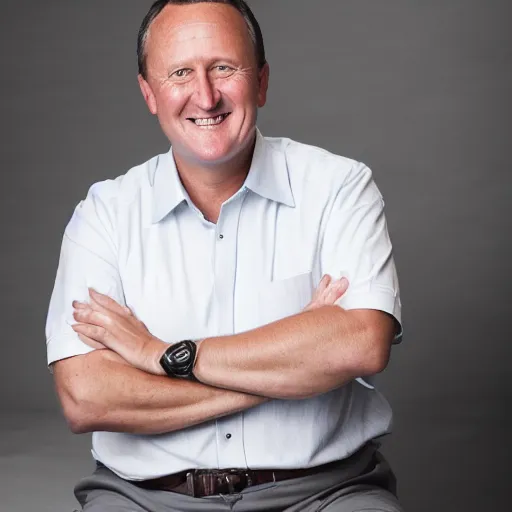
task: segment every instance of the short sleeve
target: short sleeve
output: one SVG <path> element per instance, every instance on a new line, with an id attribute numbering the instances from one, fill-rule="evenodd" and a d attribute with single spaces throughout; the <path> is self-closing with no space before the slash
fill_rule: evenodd
<path id="1" fill-rule="evenodd" d="M 113 182 L 103 182 L 92 186 L 87 198 L 78 205 L 64 232 L 56 278 L 49 306 L 46 325 L 47 360 L 49 365 L 56 361 L 73 356 L 85 354 L 94 350 L 81 341 L 71 327 L 74 323 L 72 302 L 76 300 L 87 302 L 89 298 L 89 287 L 108 295 L 118 302 L 124 305 L 124 296 L 117 263 L 115 239 L 113 235 L 115 231 L 115 209 L 112 197 Z"/>
<path id="2" fill-rule="evenodd" d="M 401 304 L 398 279 L 393 256 L 392 246 L 388 232 L 384 211 L 384 202 L 381 194 L 373 180 L 371 170 L 363 164 L 357 163 L 353 167 L 345 181 L 338 191 L 333 201 L 322 243 L 321 258 L 323 274 L 327 273 L 336 278 L 343 276 L 349 279 L 349 287 L 346 293 L 339 299 L 338 304 L 345 309 L 377 309 L 388 313 L 395 318 L 399 326 L 393 343 L 399 343 L 402 338 Z"/>

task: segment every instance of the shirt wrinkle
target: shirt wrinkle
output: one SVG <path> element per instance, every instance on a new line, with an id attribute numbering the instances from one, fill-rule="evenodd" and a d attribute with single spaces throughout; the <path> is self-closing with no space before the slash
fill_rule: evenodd
<path id="1" fill-rule="evenodd" d="M 104 263 L 108 264 L 111 267 L 117 272 L 118 272 L 118 267 L 117 267 L 109 261 L 95 252 L 89 248 L 73 239 L 72 239 L 65 231 L 64 236 L 70 242 L 91 254 L 97 258 L 101 259 Z"/>
<path id="2" fill-rule="evenodd" d="M 336 278 L 346 274 L 354 285 L 335 303 L 345 309 L 378 309 L 394 316 L 401 328 L 401 305 L 397 276 L 385 220 L 382 197 L 373 180 L 371 170 L 362 163 L 290 139 L 265 137 L 258 131 L 252 166 L 243 187 L 223 205 L 217 224 L 208 226 L 192 206 L 176 208 L 188 199 L 175 166 L 172 150 L 130 170 L 111 183 L 101 182 L 93 186 L 65 231 L 58 269 L 47 318 L 46 338 L 49 365 L 65 357 L 76 356 L 91 351 L 64 322 L 72 320 L 72 300 L 87 300 L 87 286 L 97 287 L 130 307 L 153 335 L 169 343 L 245 332 L 302 312 L 324 273 Z M 94 432 L 92 455 L 123 478 L 141 480 L 190 469 L 191 464 L 198 468 L 290 468 L 315 466 L 346 457 L 369 440 L 388 433 L 393 420 L 390 405 L 370 378 L 364 377 L 324 394 L 301 400 L 271 400 L 247 410 L 166 434 L 152 435 Z"/>

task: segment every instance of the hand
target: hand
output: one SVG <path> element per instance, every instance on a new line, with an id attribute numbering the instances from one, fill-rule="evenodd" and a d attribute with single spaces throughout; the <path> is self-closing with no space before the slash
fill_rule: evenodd
<path id="1" fill-rule="evenodd" d="M 142 321 L 137 319 L 129 308 L 122 306 L 109 297 L 90 289 L 90 304 L 73 301 L 74 317 L 77 322 L 72 327 L 82 341 L 93 348 L 107 348 L 117 353 L 133 366 L 152 374 L 161 375 L 165 374 L 159 363 L 160 357 L 169 345 L 153 336 Z"/>
<path id="2" fill-rule="evenodd" d="M 343 277 L 333 281 L 330 275 L 326 274 L 322 278 L 313 295 L 313 297 L 309 304 L 305 307 L 303 311 L 310 311 L 326 305 L 332 305 L 347 291 L 349 284 L 347 278 Z"/>

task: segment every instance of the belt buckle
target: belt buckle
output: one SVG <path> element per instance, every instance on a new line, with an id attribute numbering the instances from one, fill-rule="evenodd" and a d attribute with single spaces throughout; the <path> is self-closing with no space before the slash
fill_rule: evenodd
<path id="1" fill-rule="evenodd" d="M 241 469 L 230 469 L 225 471 L 211 470 L 195 470 L 191 471 L 186 474 L 186 484 L 188 494 L 193 497 L 208 496 L 215 494 L 222 494 L 226 493 L 230 495 L 240 492 L 245 488 L 254 485 L 249 471 Z"/>
<path id="2" fill-rule="evenodd" d="M 224 477 L 228 485 L 228 494 L 234 494 L 235 491 L 233 479 L 234 475 L 232 474 L 228 474 L 224 476 Z"/>
<path id="3" fill-rule="evenodd" d="M 246 488 L 252 486 L 252 480 L 250 476 L 249 472 L 237 469 L 231 469 L 228 474 L 223 475 L 228 487 L 229 494 L 234 494 L 235 492 L 239 492 Z"/>

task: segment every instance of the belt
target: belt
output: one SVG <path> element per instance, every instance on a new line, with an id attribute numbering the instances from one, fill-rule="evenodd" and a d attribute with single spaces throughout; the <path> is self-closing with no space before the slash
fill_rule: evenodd
<path id="1" fill-rule="evenodd" d="M 261 470 L 239 469 L 193 469 L 152 479 L 140 481 L 132 481 L 131 483 L 139 487 L 150 490 L 172 491 L 195 497 L 204 497 L 213 495 L 238 493 L 247 487 L 306 476 L 321 472 L 340 465 L 341 461 L 334 461 L 319 466 L 300 469 L 265 469 Z"/>

